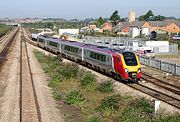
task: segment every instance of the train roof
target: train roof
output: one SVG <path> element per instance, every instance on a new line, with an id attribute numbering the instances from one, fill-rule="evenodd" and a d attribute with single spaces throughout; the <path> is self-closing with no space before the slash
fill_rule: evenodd
<path id="1" fill-rule="evenodd" d="M 74 41 L 66 40 L 62 40 L 60 41 L 64 44 L 66 44 L 74 46 L 84 47 L 83 43 L 78 42 Z"/>
<path id="2" fill-rule="evenodd" d="M 49 41 L 56 42 L 57 42 L 57 43 L 61 41 L 60 39 L 56 38 L 49 37 L 47 36 L 42 36 L 42 35 L 37 38 L 43 38 Z"/>
<path id="3" fill-rule="evenodd" d="M 127 52 L 131 52 L 126 50 L 120 49 L 111 49 L 107 47 L 94 45 L 90 44 L 86 44 L 79 42 L 67 40 L 60 39 L 56 38 L 48 37 L 40 36 L 44 38 L 45 38 L 50 41 L 54 42 L 58 42 L 56 43 L 61 42 L 64 44 L 67 44 L 73 46 L 80 47 L 84 47 L 84 48 L 100 52 L 104 53 L 113 54 Z"/>
<path id="4" fill-rule="evenodd" d="M 112 49 L 107 47 L 101 46 L 92 45 L 90 44 L 91 45 L 85 44 L 85 47 L 90 49 L 93 50 L 102 52 L 110 54 L 113 54 L 127 52 L 131 52 L 124 49 Z"/>

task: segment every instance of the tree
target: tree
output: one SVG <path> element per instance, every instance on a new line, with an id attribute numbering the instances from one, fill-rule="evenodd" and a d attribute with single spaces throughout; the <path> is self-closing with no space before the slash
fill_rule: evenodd
<path id="1" fill-rule="evenodd" d="M 105 23 L 105 21 L 102 17 L 98 17 L 100 18 L 94 23 L 98 26 L 100 26 Z"/>
<path id="2" fill-rule="evenodd" d="M 120 19 L 120 22 L 125 22 L 125 18 L 121 18 L 123 19 Z"/>
<path id="3" fill-rule="evenodd" d="M 118 10 L 114 10 L 116 11 L 114 12 L 113 13 L 110 17 L 110 20 L 114 23 L 112 24 L 117 25 L 120 20 L 120 16 L 118 14 Z"/>
<path id="4" fill-rule="evenodd" d="M 46 26 L 48 28 L 53 29 L 54 26 L 52 22 L 48 22 Z"/>
<path id="5" fill-rule="evenodd" d="M 155 15 L 153 13 L 152 10 L 149 10 L 146 14 L 139 17 L 139 21 L 148 21 L 148 20 Z"/>
<path id="6" fill-rule="evenodd" d="M 154 16 L 154 15 L 152 11 L 153 10 L 149 10 L 146 14 L 145 16 L 150 17 L 150 16 Z"/>
<path id="7" fill-rule="evenodd" d="M 155 21 L 163 21 L 165 18 L 165 16 L 157 15 L 159 16 L 155 16 Z"/>

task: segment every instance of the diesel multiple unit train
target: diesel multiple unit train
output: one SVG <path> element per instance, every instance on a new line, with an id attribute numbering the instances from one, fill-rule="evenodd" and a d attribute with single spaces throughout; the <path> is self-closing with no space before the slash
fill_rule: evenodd
<path id="1" fill-rule="evenodd" d="M 107 73 L 113 76 L 113 77 L 117 77 L 120 78 L 125 81 L 138 81 L 141 77 L 141 72 L 140 63 L 137 56 L 133 52 L 127 51 L 114 50 L 107 48 L 100 47 L 93 45 L 70 41 L 66 40 L 51 38 L 50 37 L 38 36 L 37 42 L 38 46 L 45 49 L 46 50 L 51 51 L 58 54 L 61 54 L 62 56 L 81 63 L 89 67 L 94 68 L 102 72 Z"/>

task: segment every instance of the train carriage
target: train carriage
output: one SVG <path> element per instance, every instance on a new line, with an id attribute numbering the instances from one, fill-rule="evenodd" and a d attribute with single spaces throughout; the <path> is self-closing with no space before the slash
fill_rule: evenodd
<path id="1" fill-rule="evenodd" d="M 59 39 L 54 39 L 49 38 L 45 39 L 47 40 L 47 50 L 49 50 L 55 53 L 60 53 L 61 48 L 61 44 Z"/>
<path id="2" fill-rule="evenodd" d="M 39 47 L 46 49 L 47 45 L 47 41 L 46 37 L 42 36 L 38 36 L 37 43 Z"/>
<path id="3" fill-rule="evenodd" d="M 63 55 L 68 58 L 76 61 L 82 61 L 83 60 L 82 56 L 83 58 L 83 49 L 82 44 L 74 42 L 62 41 L 61 42 L 61 51 L 62 55 Z"/>
<path id="4" fill-rule="evenodd" d="M 89 65 L 93 68 L 95 68 L 104 72 L 109 73 L 112 71 L 114 71 L 113 65 L 112 56 L 108 51 L 107 49 L 107 51 L 99 50 L 93 46 L 89 46 L 91 47 L 84 47 L 84 62 L 88 65 Z"/>

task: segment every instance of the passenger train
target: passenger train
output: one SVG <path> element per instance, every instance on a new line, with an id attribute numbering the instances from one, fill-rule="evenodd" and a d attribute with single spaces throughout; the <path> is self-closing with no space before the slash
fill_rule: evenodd
<path id="1" fill-rule="evenodd" d="M 120 78 L 125 81 L 136 81 L 140 80 L 141 76 L 141 72 L 140 63 L 136 54 L 132 53 L 134 52 L 115 50 L 117 51 L 107 48 L 100 47 L 93 45 L 80 43 L 80 42 L 67 41 L 67 40 L 51 38 L 50 37 L 38 36 L 37 42 L 38 46 L 45 49 L 46 50 L 51 51 L 58 54 L 61 54 L 62 56 L 78 62 L 82 63 L 87 66 L 109 74 L 113 76 L 113 77 Z"/>

